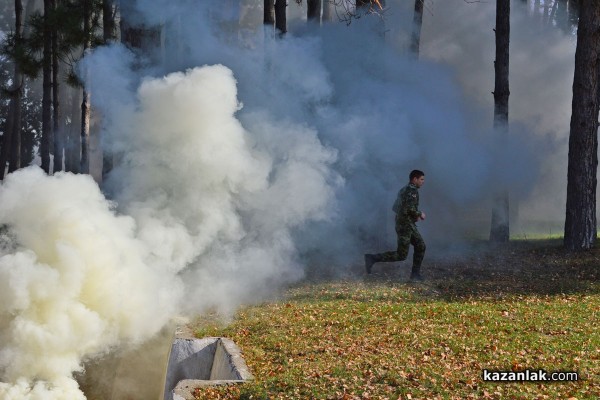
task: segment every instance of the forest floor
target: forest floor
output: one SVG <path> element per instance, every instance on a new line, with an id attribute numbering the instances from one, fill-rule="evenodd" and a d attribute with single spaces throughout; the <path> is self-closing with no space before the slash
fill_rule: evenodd
<path id="1" fill-rule="evenodd" d="M 423 271 L 427 280 L 423 283 L 407 283 L 408 272 L 393 266 L 375 267 L 376 274 L 366 275 L 358 266 L 348 279 L 308 279 L 287 290 L 281 298 L 258 305 L 243 307 L 228 324 L 220 324 L 218 316 L 202 317 L 194 327 L 197 336 L 225 336 L 233 340 L 241 349 L 254 379 L 241 385 L 195 389 L 196 399 L 572 399 L 598 399 L 600 391 L 600 249 L 578 253 L 565 252 L 559 240 L 528 240 L 494 247 L 482 242 L 467 255 L 425 262 Z M 490 371 L 518 371 L 578 372 L 578 382 L 488 382 L 483 380 L 483 369 Z"/>

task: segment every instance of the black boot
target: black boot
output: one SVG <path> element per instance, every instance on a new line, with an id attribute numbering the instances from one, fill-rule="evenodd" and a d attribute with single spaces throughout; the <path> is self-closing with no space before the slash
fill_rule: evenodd
<path id="1" fill-rule="evenodd" d="M 417 267 L 413 265 L 410 278 L 411 281 L 420 282 L 424 280 L 424 279 L 420 273 L 420 266 Z"/>
<path id="2" fill-rule="evenodd" d="M 366 254 L 365 253 L 364 258 L 366 273 L 369 274 L 371 273 L 372 267 L 375 262 L 377 262 L 376 259 L 375 255 L 371 254 Z"/>

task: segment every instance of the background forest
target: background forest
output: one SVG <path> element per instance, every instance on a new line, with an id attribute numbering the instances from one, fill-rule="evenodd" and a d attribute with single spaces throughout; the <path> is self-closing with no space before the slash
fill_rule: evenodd
<path id="1" fill-rule="evenodd" d="M 192 316 L 214 310 L 230 315 L 242 304 L 258 302 L 315 270 L 324 276 L 345 277 L 366 251 L 384 251 L 395 244 L 391 204 L 411 169 L 425 170 L 428 182 L 421 192 L 421 205 L 429 218 L 419 227 L 428 244 L 428 257 L 449 257 L 469 251 L 475 238 L 502 242 L 518 238 L 562 236 L 568 250 L 590 250 L 596 242 L 596 199 L 599 32 L 600 6 L 590 0 L 472 2 L 461 0 L 314 1 L 224 0 L 220 2 L 151 0 L 17 0 L 0 2 L 0 34 L 4 42 L 0 59 L 0 162 L 3 181 L 0 191 L 0 325 L 3 345 L 0 362 L 0 395 L 10 398 L 85 398 L 73 376 L 87 363 L 109 353 L 137 347 L 174 323 L 174 315 Z"/>

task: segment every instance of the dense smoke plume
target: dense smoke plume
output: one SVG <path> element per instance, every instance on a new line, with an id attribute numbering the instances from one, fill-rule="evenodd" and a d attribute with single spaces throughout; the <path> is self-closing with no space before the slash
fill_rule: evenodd
<path id="1" fill-rule="evenodd" d="M 161 24 L 171 34 L 161 62 L 143 67 L 130 51 L 119 45 L 97 49 L 81 65 L 90 69 L 88 85 L 103 134 L 119 161 L 101 190 L 90 177 L 62 173 L 47 177 L 35 166 L 10 175 L 0 189 L 0 340 L 0 399 L 84 399 L 73 374 L 82 372 L 84 364 L 143 344 L 179 316 L 189 316 L 209 310 L 232 313 L 240 304 L 259 301 L 303 277 L 307 268 L 318 268 L 334 275 L 346 275 L 361 262 L 362 253 L 394 248 L 391 203 L 413 167 L 425 170 L 427 182 L 422 191 L 422 207 L 429 217 L 421 226 L 431 257 L 462 246 L 464 236 L 488 230 L 489 196 L 497 186 L 509 185 L 515 208 L 526 209 L 548 195 L 542 188 L 560 188 L 560 179 L 544 165 L 545 149 L 559 153 L 566 129 L 570 98 L 563 87 L 572 78 L 573 42 L 565 34 L 526 30 L 527 10 L 515 7 L 511 81 L 511 134 L 504 148 L 497 147 L 492 134 L 493 42 L 493 4 L 435 0 L 424 19 L 421 60 L 414 60 L 405 49 L 412 19 L 410 1 L 388 1 L 384 40 L 380 19 L 366 17 L 347 25 L 333 23 L 314 30 L 306 27 L 295 4 L 290 4 L 290 32 L 283 41 L 263 32 L 256 2 L 244 2 L 241 8 L 201 3 L 139 0 L 129 3 L 148 24 Z M 535 75 L 523 56 L 534 47 L 542 62 Z M 562 212 L 559 203 L 545 206 L 554 215 Z M 554 42 L 539 44 L 540 37 L 552 33 Z"/>

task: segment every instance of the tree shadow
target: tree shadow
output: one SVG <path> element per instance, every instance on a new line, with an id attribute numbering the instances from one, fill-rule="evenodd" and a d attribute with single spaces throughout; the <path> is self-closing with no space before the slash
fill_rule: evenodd
<path id="1" fill-rule="evenodd" d="M 471 252 L 459 258 L 437 259 L 431 260 L 428 266 L 424 266 L 428 280 L 427 284 L 438 292 L 440 297 L 449 300 L 455 300 L 467 298 L 488 298 L 493 299 L 517 295 L 534 295 L 541 296 L 548 295 L 597 293 L 600 288 L 598 281 L 600 274 L 600 249 L 578 252 L 569 252 L 562 247 L 562 239 L 553 240 L 518 240 L 503 244 L 493 244 L 482 242 Z"/>
<path id="2" fill-rule="evenodd" d="M 409 282 L 411 259 L 398 263 L 378 263 L 373 268 L 373 273 L 366 275 L 363 264 L 356 264 L 342 271 L 322 269 L 308 271 L 305 282 L 320 283 L 342 281 L 347 282 L 355 281 L 374 286 L 407 286 L 417 299 L 428 298 L 449 301 L 458 301 L 466 299 L 484 299 L 495 300 L 513 296 L 551 296 L 563 294 L 584 294 L 598 293 L 600 289 L 600 249 L 578 252 L 569 252 L 563 248 L 561 238 L 550 240 L 516 240 L 503 244 L 492 244 L 486 241 L 471 242 L 469 249 L 458 254 L 426 257 L 422 270 L 425 279 L 423 283 Z"/>

